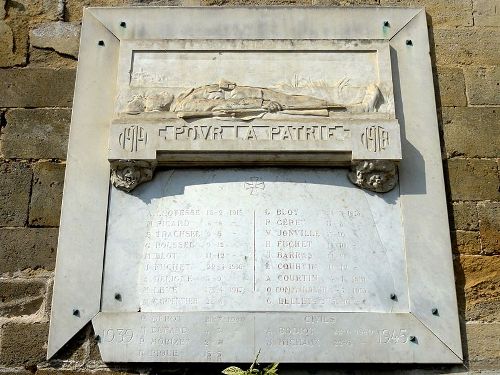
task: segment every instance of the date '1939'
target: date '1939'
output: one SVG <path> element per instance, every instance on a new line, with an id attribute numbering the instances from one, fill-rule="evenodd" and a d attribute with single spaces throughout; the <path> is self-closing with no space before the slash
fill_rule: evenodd
<path id="1" fill-rule="evenodd" d="M 103 339 L 104 342 L 122 343 L 126 343 L 130 342 L 133 338 L 134 334 L 132 329 L 129 329 L 118 328 L 114 329 L 108 329 L 104 330 Z"/>

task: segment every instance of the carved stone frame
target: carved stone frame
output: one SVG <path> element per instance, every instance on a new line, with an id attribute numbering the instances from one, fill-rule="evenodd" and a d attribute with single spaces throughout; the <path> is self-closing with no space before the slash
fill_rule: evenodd
<path id="1" fill-rule="evenodd" d="M 387 350 L 377 355 L 377 362 L 437 363 L 462 363 L 462 355 L 445 194 L 425 11 L 412 8 L 199 8 L 152 7 L 148 8 L 87 8 L 84 14 L 66 171 L 47 358 L 52 357 L 69 339 L 91 320 L 96 324 L 103 320 L 113 319 L 113 314 L 101 313 L 101 288 L 107 217 L 110 167 L 107 156 L 109 127 L 113 115 L 120 44 L 122 40 L 180 39 L 382 39 L 390 42 L 396 112 L 401 128 L 403 158 L 399 173 L 409 288 L 410 312 L 405 314 L 343 313 L 344 317 L 352 315 L 352 319 L 379 319 L 389 325 L 405 321 L 414 331 L 414 336 L 425 338 L 425 343 L 406 347 L 397 353 Z M 301 25 L 287 21 L 300 16 Z M 352 362 L 360 362 L 362 357 L 353 357 Z M 336 362 L 346 362 L 346 358 L 339 358 Z"/>

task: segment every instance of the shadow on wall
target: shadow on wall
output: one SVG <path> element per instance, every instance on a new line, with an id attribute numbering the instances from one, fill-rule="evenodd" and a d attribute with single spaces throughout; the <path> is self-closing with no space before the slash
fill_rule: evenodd
<path id="1" fill-rule="evenodd" d="M 464 358 L 464 369 L 469 368 L 469 355 L 466 331 L 465 304 L 466 306 L 465 289 L 465 273 L 459 261 L 454 258 L 454 270 L 458 309 L 462 346 Z M 428 30 L 431 64 L 434 83 L 436 107 L 440 138 L 441 154 L 445 156 L 445 145 L 444 140 L 442 110 L 441 95 L 439 85 L 436 63 L 435 43 L 434 32 L 432 17 L 426 12 L 426 18 L 428 26 Z M 449 173 L 447 164 L 443 162 L 443 170 L 446 192 L 447 202 L 451 202 L 451 195 Z M 453 215 L 453 211 L 448 208 L 449 212 L 449 216 L 450 234 L 452 238 L 452 253 L 459 253 L 456 248 L 457 244 L 454 233 L 451 229 L 454 228 L 455 221 Z"/>

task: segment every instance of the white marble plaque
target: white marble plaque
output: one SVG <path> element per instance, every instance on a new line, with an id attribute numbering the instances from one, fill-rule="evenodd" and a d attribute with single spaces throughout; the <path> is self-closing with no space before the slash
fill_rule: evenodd
<path id="1" fill-rule="evenodd" d="M 60 226 L 47 358 L 51 358 L 91 320 L 104 362 L 252 362 L 259 351 L 263 362 L 460 363 L 462 357 L 439 140 L 425 12 L 414 8 L 287 8 L 136 7 L 86 9 L 83 21 Z"/>

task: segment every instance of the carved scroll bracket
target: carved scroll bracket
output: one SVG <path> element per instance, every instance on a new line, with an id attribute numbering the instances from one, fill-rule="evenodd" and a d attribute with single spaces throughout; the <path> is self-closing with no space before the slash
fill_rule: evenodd
<path id="1" fill-rule="evenodd" d="M 394 161 L 386 160 L 364 160 L 362 161 L 357 161 L 352 164 L 350 173 L 348 175 L 349 180 L 358 187 L 371 191 L 379 193 L 383 193 L 388 192 L 396 186 L 398 181 L 398 177 L 396 164 Z"/>
<path id="2" fill-rule="evenodd" d="M 157 165 L 157 161 L 133 160 L 116 160 L 110 162 L 111 170 L 111 183 L 117 188 L 124 191 L 129 192 L 131 191 L 140 184 L 151 180 L 155 169 Z"/>

